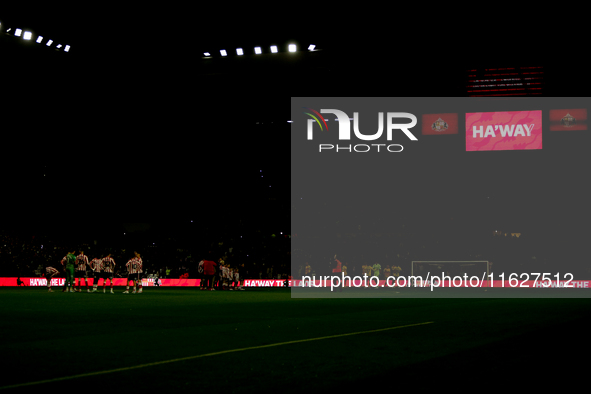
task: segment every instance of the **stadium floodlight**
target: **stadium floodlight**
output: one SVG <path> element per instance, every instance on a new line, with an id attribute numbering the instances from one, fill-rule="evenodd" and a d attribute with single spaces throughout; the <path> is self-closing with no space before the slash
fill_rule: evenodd
<path id="1" fill-rule="evenodd" d="M 314 51 L 315 45 L 311 44 L 308 48 L 308 50 L 312 51 L 313 49 Z"/>
<path id="2" fill-rule="evenodd" d="M 243 52 L 242 48 L 238 48 L 236 49 L 237 55 L 243 55 Z"/>
<path id="3" fill-rule="evenodd" d="M 43 38 L 42 36 L 38 36 L 37 40 L 35 41 L 38 43 L 42 43 L 40 42 L 44 39 Z"/>
<path id="4" fill-rule="evenodd" d="M 222 56 L 227 56 L 227 54 L 226 50 L 221 50 L 220 52 Z"/>
<path id="5" fill-rule="evenodd" d="M 290 44 L 288 47 L 289 52 L 296 52 L 296 45 L 294 44 Z"/>
<path id="6" fill-rule="evenodd" d="M 272 53 L 277 53 L 278 51 L 277 46 L 271 46 L 270 48 Z"/>
<path id="7" fill-rule="evenodd" d="M 17 28 L 15 31 L 15 36 L 20 36 L 22 31 L 21 29 Z"/>
<path id="8" fill-rule="evenodd" d="M 32 33 L 28 31 L 25 31 L 23 35 L 23 39 L 26 40 L 30 40 L 32 36 Z"/>
<path id="9" fill-rule="evenodd" d="M 48 46 L 52 46 L 51 45 L 53 42 L 53 40 L 49 40 L 46 45 Z"/>
<path id="10" fill-rule="evenodd" d="M 58 49 L 62 47 L 61 43 L 60 45 L 59 43 L 56 48 Z"/>
<path id="11" fill-rule="evenodd" d="M 209 57 L 212 55 L 208 52 L 206 52 L 205 51 L 204 56 Z"/>
<path id="12" fill-rule="evenodd" d="M 255 54 L 261 54 L 262 52 L 261 48 L 259 47 L 255 47 Z"/>
<path id="13" fill-rule="evenodd" d="M 9 33 L 11 30 L 11 28 L 8 28 L 6 31 L 6 33 Z"/>
<path id="14" fill-rule="evenodd" d="M 70 46 L 71 45 L 66 45 L 64 49 L 65 52 L 69 52 Z"/>
<path id="15" fill-rule="evenodd" d="M 289 123 L 293 123 L 293 121 L 291 120 L 286 121 Z"/>

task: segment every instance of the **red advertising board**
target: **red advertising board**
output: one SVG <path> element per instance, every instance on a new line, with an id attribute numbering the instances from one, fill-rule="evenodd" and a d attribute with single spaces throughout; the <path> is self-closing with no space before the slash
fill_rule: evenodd
<path id="1" fill-rule="evenodd" d="M 550 131 L 560 131 L 587 130 L 587 109 L 555 109 L 549 111 Z"/>
<path id="2" fill-rule="evenodd" d="M 530 111 L 492 112 L 466 113 L 466 151 L 517 150 L 525 150 L 542 149 L 542 110 Z"/>
<path id="3" fill-rule="evenodd" d="M 422 114 L 422 135 L 439 135 L 458 134 L 458 113 L 440 113 L 438 114 Z"/>
<path id="4" fill-rule="evenodd" d="M 200 286 L 200 279 L 158 279 L 160 286 L 180 286 L 195 287 Z M 268 280 L 248 279 L 244 281 L 244 287 L 283 287 L 285 280 Z M 24 286 L 47 286 L 47 280 L 43 277 L 25 277 L 20 279 L 22 280 Z M 17 277 L 0 277 L 0 286 L 17 286 Z M 64 286 L 65 278 L 52 278 L 51 286 L 59 287 Z M 126 286 L 127 278 L 114 278 L 114 286 Z M 144 278 L 142 281 L 142 286 L 156 286 L 155 279 L 150 279 Z M 89 286 L 94 285 L 94 279 L 89 277 L 88 282 Z M 103 285 L 103 281 L 102 278 L 99 282 L 99 287 Z M 108 281 L 108 285 L 110 286 L 110 281 Z"/>
<path id="5" fill-rule="evenodd" d="M 448 280 L 437 281 L 432 280 L 423 282 L 422 286 L 417 287 L 439 287 L 482 287 L 505 288 L 544 288 L 544 281 L 522 280 L 495 280 L 491 281 L 485 280 L 480 282 L 460 281 L 455 282 Z M 346 287 L 396 287 L 396 280 L 387 281 L 383 280 L 370 282 L 369 277 L 365 284 L 360 277 L 351 277 L 352 281 L 346 280 Z M 259 279 L 245 279 L 243 287 L 284 287 L 285 280 Z M 549 282 L 549 288 L 562 288 L 566 287 L 579 288 L 591 288 L 591 280 L 554 281 Z M 199 279 L 158 279 L 163 287 L 174 286 L 197 287 L 201 284 Z M 47 287 L 46 278 L 28 278 L 20 278 L 24 286 Z M 0 286 L 17 286 L 17 277 L 1 277 Z M 330 278 L 325 281 L 315 280 L 313 287 L 325 287 L 338 286 L 336 279 L 332 284 Z M 59 287 L 64 285 L 65 278 L 52 278 L 52 286 Z M 126 278 L 114 278 L 114 286 L 126 286 Z M 155 286 L 154 279 L 142 279 L 142 286 Z M 288 286 L 302 286 L 302 280 L 289 280 Z M 408 283 L 400 277 L 399 286 L 407 287 Z M 305 283 L 306 287 L 312 287 L 312 282 L 306 279 Z M 89 279 L 89 286 L 93 283 L 93 279 Z M 103 284 L 101 279 L 99 286 Z"/>

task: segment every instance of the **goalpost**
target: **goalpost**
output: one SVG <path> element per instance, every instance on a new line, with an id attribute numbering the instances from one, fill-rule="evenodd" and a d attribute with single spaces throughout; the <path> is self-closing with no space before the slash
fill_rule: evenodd
<path id="1" fill-rule="evenodd" d="M 468 279 L 474 276 L 478 277 L 479 281 L 482 282 L 481 287 L 492 287 L 489 279 L 490 269 L 490 261 L 411 261 L 411 275 L 412 277 L 416 276 L 421 277 L 424 282 L 428 273 L 430 277 L 436 276 L 440 277 L 443 274 L 452 278 L 456 276 L 464 277 L 465 274 Z"/>

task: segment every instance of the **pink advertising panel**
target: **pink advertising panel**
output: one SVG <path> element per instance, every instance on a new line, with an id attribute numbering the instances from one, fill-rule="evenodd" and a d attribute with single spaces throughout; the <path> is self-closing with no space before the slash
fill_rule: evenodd
<path id="1" fill-rule="evenodd" d="M 514 150 L 527 150 L 542 149 L 542 110 L 536 110 L 532 111 L 490 112 L 466 113 L 466 151 Z"/>
<path id="2" fill-rule="evenodd" d="M 566 287 L 591 289 L 591 280 L 564 280 L 558 281 L 552 280 L 548 283 L 541 280 L 537 281 L 529 280 L 487 280 L 477 281 L 473 280 L 465 281 L 453 279 L 454 280 L 430 281 L 425 281 L 421 284 L 417 282 L 417 287 L 473 287 L 516 288 L 562 288 Z M 394 279 L 371 282 L 365 281 L 360 277 L 353 277 L 345 280 L 345 287 L 364 287 L 368 288 L 375 287 L 383 287 L 390 288 L 411 286 L 402 276 L 398 282 Z M 288 286 L 309 287 L 337 287 L 340 283 L 331 280 L 321 281 L 313 277 L 315 281 L 288 280 Z M 286 281 L 267 279 L 246 279 L 243 283 L 243 287 L 284 287 Z M 159 286 L 179 286 L 196 287 L 200 285 L 200 279 L 160 279 Z M 46 287 L 47 283 L 45 278 L 34 277 L 20 278 L 24 286 Z M 1 277 L 0 286 L 17 286 L 17 277 Z M 65 278 L 53 278 L 51 285 L 59 288 L 64 285 Z M 126 286 L 126 280 L 122 278 L 115 278 L 114 286 Z M 154 279 L 142 279 L 142 286 L 155 286 Z M 99 283 L 99 289 L 103 284 L 102 279 Z M 90 286 L 93 281 L 89 281 Z"/>
<path id="3" fill-rule="evenodd" d="M 192 287 L 200 285 L 200 279 L 158 279 L 158 285 L 163 286 L 185 286 Z M 283 287 L 285 280 L 263 280 L 247 279 L 243 283 L 244 287 Z M 47 286 L 47 280 L 43 277 L 23 277 L 21 280 L 23 286 Z M 17 286 L 17 277 L 0 277 L 0 286 Z M 51 278 L 51 285 L 57 287 L 64 286 L 65 278 Z M 155 279 L 144 278 L 142 281 L 142 286 L 156 286 Z M 114 286 L 126 286 L 126 278 L 114 278 Z M 89 286 L 93 285 L 95 279 L 89 278 L 88 281 Z M 99 287 L 103 287 L 103 279 L 99 279 Z M 107 280 L 107 287 L 110 287 L 110 280 Z M 83 282 L 82 287 L 86 288 Z M 77 278 L 76 283 L 79 283 Z"/>

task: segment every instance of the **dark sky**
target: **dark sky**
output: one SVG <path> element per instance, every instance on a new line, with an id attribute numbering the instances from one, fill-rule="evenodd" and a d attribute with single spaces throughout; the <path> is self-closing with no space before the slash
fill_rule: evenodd
<path id="1" fill-rule="evenodd" d="M 268 17 L 245 8 L 226 10 L 144 6 L 111 7 L 103 4 L 64 7 L 52 3 L 41 8 L 21 7 L 0 16 L 3 24 L 29 29 L 72 45 L 72 53 L 41 54 L 20 52 L 3 67 L 12 76 L 5 89 L 3 163 L 6 170 L 4 200 L 16 209 L 11 214 L 19 219 L 21 212 L 52 211 L 55 218 L 61 215 L 128 216 L 125 220 L 146 221 L 153 216 L 182 215 L 187 212 L 256 212 L 252 207 L 265 207 L 261 215 L 274 215 L 267 203 L 270 197 L 289 203 L 289 98 L 312 96 L 442 97 L 463 95 L 462 77 L 467 65 L 494 65 L 509 62 L 543 63 L 548 71 L 548 94 L 586 96 L 577 71 L 580 63 L 564 59 L 582 54 L 579 46 L 575 55 L 549 55 L 548 39 L 542 35 L 518 41 L 527 28 L 514 25 L 511 34 L 500 35 L 498 29 L 475 28 L 474 34 L 455 28 L 396 19 L 365 32 L 351 14 L 343 18 L 332 14 L 276 9 Z M 202 51 L 285 44 L 295 39 L 301 47 L 314 42 L 323 51 L 289 60 L 225 59 L 208 62 L 201 59 Z M 473 190 L 475 196 L 494 195 L 498 190 Z M 576 34 L 569 42 L 576 45 Z"/>
<path id="2" fill-rule="evenodd" d="M 235 220 L 241 216 L 257 219 L 282 216 L 288 224 L 289 164 L 287 133 L 282 139 L 280 133 L 289 131 L 287 121 L 289 97 L 272 97 L 266 91 L 250 92 L 227 81 L 237 76 L 206 78 L 200 70 L 201 56 L 193 46 L 204 41 L 203 29 L 194 29 L 185 22 L 167 19 L 166 14 L 148 10 L 118 15 L 86 10 L 82 18 L 47 8 L 47 12 L 23 13 L 0 19 L 4 26 L 27 28 L 72 45 L 71 53 L 48 53 L 37 51 L 16 51 L 11 65 L 5 69 L 13 76 L 5 88 L 3 163 L 5 169 L 3 201 L 15 209 L 4 214 L 16 219 L 38 220 L 40 211 L 49 212 L 51 220 L 64 220 L 84 215 L 95 220 L 147 221 L 164 217 L 201 216 L 203 221 Z M 219 33 L 209 32 L 207 42 L 224 41 Z M 285 103 L 284 115 L 277 112 L 282 99 Z"/>

